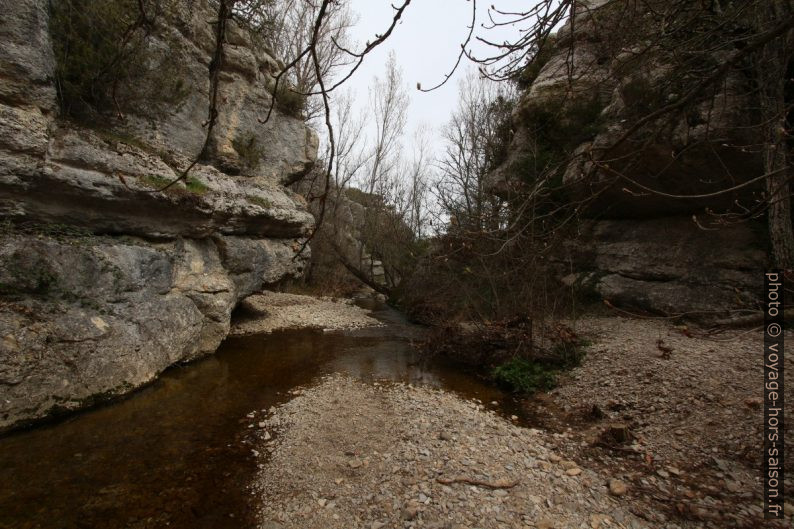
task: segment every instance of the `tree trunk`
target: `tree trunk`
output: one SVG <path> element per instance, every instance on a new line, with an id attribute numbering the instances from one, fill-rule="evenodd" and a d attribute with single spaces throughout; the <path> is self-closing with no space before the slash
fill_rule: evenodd
<path id="1" fill-rule="evenodd" d="M 788 146 L 786 136 L 787 123 L 785 93 L 786 74 L 789 57 L 789 44 L 792 40 L 791 31 L 787 35 L 770 41 L 760 51 L 756 66 L 763 134 L 763 160 L 765 173 L 769 175 L 766 181 L 766 186 L 768 205 L 768 225 L 774 265 L 784 269 L 794 269 L 794 232 L 792 228 L 790 173 Z M 758 9 L 758 29 L 762 30 L 772 24 L 781 17 L 790 15 L 792 6 L 790 0 L 770 0 L 765 6 Z"/>

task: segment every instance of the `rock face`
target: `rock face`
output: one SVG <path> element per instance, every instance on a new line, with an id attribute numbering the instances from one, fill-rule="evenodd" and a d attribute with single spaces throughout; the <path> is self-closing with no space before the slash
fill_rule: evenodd
<path id="1" fill-rule="evenodd" d="M 220 73 L 218 119 L 210 141 L 211 155 L 191 169 L 188 180 L 159 191 L 176 178 L 199 153 L 205 139 L 209 86 L 208 67 L 213 46 L 212 10 L 207 2 L 185 2 L 158 25 L 149 43 L 156 53 L 173 55 L 174 73 L 186 87 L 177 103 L 143 105 L 140 110 L 91 128 L 60 118 L 54 80 L 55 63 L 48 28 L 48 1 L 42 0 L 2 1 L 4 15 L 0 27 L 0 173 L 0 407 L 0 431 L 59 411 L 78 408 L 104 397 L 120 394 L 153 380 L 167 366 L 212 353 L 228 333 L 231 310 L 247 295 L 302 271 L 307 256 L 295 256 L 313 221 L 301 198 L 281 185 L 310 170 L 316 156 L 317 140 L 301 119 L 277 111 L 264 123 L 276 61 L 252 44 L 248 34 L 232 25 L 227 38 L 225 67 Z M 241 136 L 254 152 L 236 152 Z M 160 89 L 155 73 L 151 74 L 152 91 Z"/>
<path id="2" fill-rule="evenodd" d="M 755 226 L 712 223 L 705 232 L 691 217 L 697 213 L 700 224 L 710 224 L 711 215 L 704 210 L 720 213 L 737 204 L 749 208 L 756 204 L 758 187 L 750 186 L 718 196 L 710 195 L 762 173 L 760 159 L 754 149 L 741 148 L 751 143 L 741 108 L 748 108 L 739 91 L 740 75 L 728 76 L 713 99 L 692 107 L 686 116 L 651 122 L 629 140 L 608 151 L 643 116 L 662 105 L 656 97 L 675 98 L 675 93 L 655 94 L 653 86 L 669 71 L 662 60 L 636 62 L 643 44 L 626 40 L 637 31 L 621 31 L 621 24 L 632 23 L 602 0 L 579 1 L 574 25 L 569 20 L 550 42 L 550 54 L 517 103 L 513 116 L 515 132 L 508 160 L 491 175 L 493 188 L 504 194 L 536 177 L 522 169 L 527 159 L 557 156 L 562 165 L 557 176 L 572 203 L 594 196 L 583 210 L 586 221 L 575 242 L 568 243 L 563 280 L 620 306 L 666 314 L 754 308 L 761 288 L 759 272 L 766 264 L 763 231 Z M 553 133 L 539 132 L 538 120 L 553 114 Z M 609 151 L 607 170 L 592 163 L 590 153 L 596 158 Z M 678 195 L 707 195 L 700 199 L 680 199 Z"/>
<path id="3" fill-rule="evenodd" d="M 586 221 L 580 240 L 567 245 L 569 264 L 576 272 L 563 277 L 564 283 L 621 307 L 669 315 L 683 314 L 700 319 L 719 318 L 725 311 L 754 309 L 763 285 L 760 271 L 765 268 L 766 252 L 758 243 L 756 234 L 746 225 L 737 225 L 717 231 L 693 230 L 691 218 L 670 217 L 655 219 Z"/>

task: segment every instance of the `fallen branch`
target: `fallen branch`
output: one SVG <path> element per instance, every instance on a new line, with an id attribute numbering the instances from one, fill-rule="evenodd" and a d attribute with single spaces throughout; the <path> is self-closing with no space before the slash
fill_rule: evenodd
<path id="1" fill-rule="evenodd" d="M 760 310 L 759 312 L 744 316 L 739 316 L 717 320 L 713 323 L 717 327 L 739 327 L 756 325 L 764 322 L 764 313 Z M 786 321 L 794 321 L 794 309 L 785 309 L 783 313 L 783 319 Z"/>
<path id="2" fill-rule="evenodd" d="M 467 477 L 457 477 L 449 478 L 439 477 L 436 481 L 441 484 L 448 485 L 456 483 L 464 483 L 476 486 L 493 489 L 507 489 L 515 487 L 519 484 L 519 480 L 511 481 L 502 479 L 491 482 Z"/>

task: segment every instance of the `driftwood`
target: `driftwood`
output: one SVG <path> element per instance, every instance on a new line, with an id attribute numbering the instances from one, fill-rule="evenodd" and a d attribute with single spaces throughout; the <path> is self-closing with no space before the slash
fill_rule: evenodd
<path id="1" fill-rule="evenodd" d="M 507 489 L 515 487 L 519 484 L 519 480 L 514 480 L 512 481 L 503 479 L 492 481 L 487 481 L 465 477 L 457 477 L 449 478 L 439 477 L 436 481 L 441 484 L 447 485 L 457 483 L 464 483 L 476 486 L 494 489 Z"/>
<path id="2" fill-rule="evenodd" d="M 714 324 L 719 327 L 739 327 L 762 324 L 764 320 L 764 313 L 759 311 L 749 315 L 727 318 L 715 321 Z M 794 309 L 785 309 L 783 313 L 783 319 L 786 321 L 794 321 Z"/>

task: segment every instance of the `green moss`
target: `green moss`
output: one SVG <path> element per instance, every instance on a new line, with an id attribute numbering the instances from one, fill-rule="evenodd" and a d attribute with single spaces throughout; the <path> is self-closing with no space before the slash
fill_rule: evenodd
<path id="1" fill-rule="evenodd" d="M 74 244 L 83 244 L 93 237 L 93 233 L 88 229 L 76 226 L 57 223 L 33 223 L 15 224 L 9 219 L 5 219 L 0 224 L 0 235 L 9 236 L 24 234 L 39 237 L 48 237 L 61 242 L 66 242 Z"/>
<path id="2" fill-rule="evenodd" d="M 56 292 L 59 278 L 48 261 L 42 256 L 33 256 L 25 255 L 19 252 L 15 252 L 3 260 L 0 264 L 5 271 L 3 276 L 7 278 L 8 283 L 0 281 L 0 295 L 8 297 L 14 297 L 24 294 L 31 294 L 39 296 L 46 296 Z"/>
<path id="3" fill-rule="evenodd" d="M 249 202 L 260 206 L 266 209 L 269 209 L 273 207 L 273 203 L 268 199 L 263 197 L 252 195 L 247 195 L 246 198 Z"/>
<path id="4" fill-rule="evenodd" d="M 206 184 L 192 176 L 188 176 L 185 183 L 186 185 L 186 189 L 192 193 L 200 195 L 206 194 L 209 189 Z"/>
<path id="5" fill-rule="evenodd" d="M 151 188 L 156 189 L 162 189 L 174 180 L 160 175 L 146 175 L 139 178 L 139 181 L 144 185 Z M 173 185 L 169 190 L 173 188 Z"/>
<path id="6" fill-rule="evenodd" d="M 175 195 L 184 195 L 193 196 L 206 194 L 209 190 L 206 184 L 194 177 L 188 176 L 184 183 L 184 188 L 178 182 L 171 185 L 163 192 Z M 159 190 L 165 188 L 174 182 L 174 178 L 170 178 L 159 175 L 146 175 L 138 179 L 142 184 L 152 189 Z"/>

